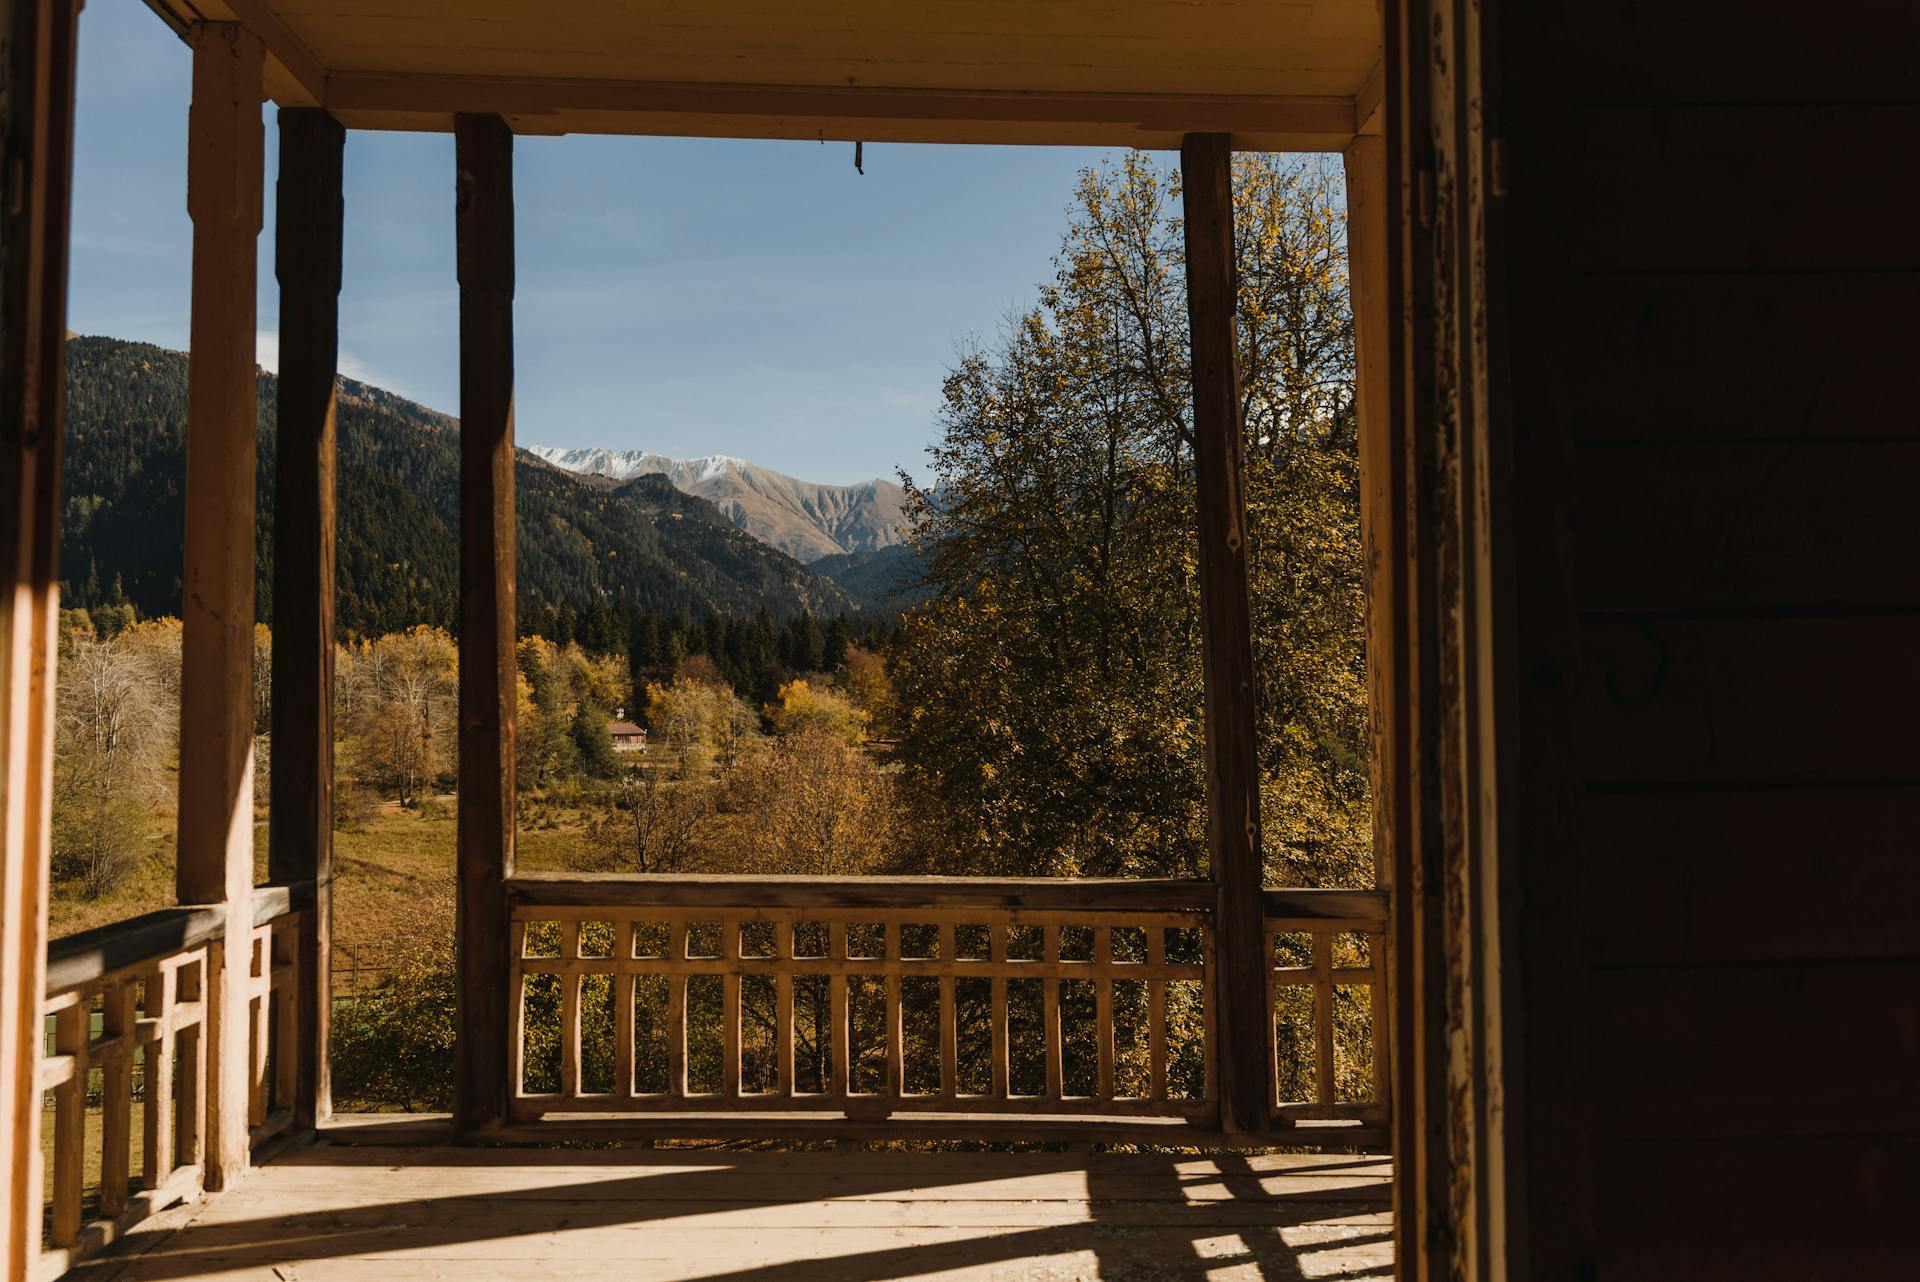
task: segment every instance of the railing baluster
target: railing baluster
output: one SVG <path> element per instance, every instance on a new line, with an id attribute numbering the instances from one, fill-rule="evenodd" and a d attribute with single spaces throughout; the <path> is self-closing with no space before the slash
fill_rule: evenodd
<path id="1" fill-rule="evenodd" d="M 1148 981 L 1149 1095 L 1152 1100 L 1161 1101 L 1167 1099 L 1167 1042 L 1166 981 L 1157 975 Z M 1155 926 L 1147 930 L 1147 961 L 1156 971 L 1165 964 L 1165 927 Z"/>
<path id="2" fill-rule="evenodd" d="M 253 929 L 247 951 L 249 970 L 247 985 L 249 996 L 246 1009 L 250 1025 L 248 1099 L 248 1126 L 256 1129 L 265 1122 L 267 1110 L 267 1078 L 270 1041 L 271 964 L 270 927 Z"/>
<path id="3" fill-rule="evenodd" d="M 952 923 L 943 923 L 940 928 L 940 948 L 942 972 L 940 982 L 941 1096 L 950 1099 L 956 1097 L 958 1076 L 957 1059 L 958 1032 L 956 988 L 956 929 Z"/>
<path id="4" fill-rule="evenodd" d="M 783 884 L 762 909 L 744 878 L 740 900 L 678 886 L 664 901 L 627 892 L 598 903 L 575 892 L 548 905 L 534 898 L 515 907 L 515 978 L 552 974 L 562 983 L 563 1094 L 574 1112 L 669 1114 L 689 1106 L 778 1111 L 843 1106 L 856 1118 L 873 1116 L 856 1105 L 890 1103 L 894 1115 L 984 1112 L 1185 1118 L 1205 1127 L 1219 1096 L 1219 1048 L 1214 1031 L 1216 941 L 1204 906 L 1183 901 L 1158 911 L 1090 898 L 1081 908 L 1056 895 L 1036 906 L 1008 908 L 931 884 L 924 910 L 907 894 L 822 885 L 816 899 Z M 1313 936 L 1313 965 L 1273 969 L 1261 978 L 1270 1008 L 1287 984 L 1315 990 L 1315 1044 L 1311 1057 L 1323 1085 L 1304 1099 L 1273 1103 L 1280 1122 L 1342 1119 L 1377 1127 L 1390 1115 L 1379 1098 L 1340 1103 L 1338 1030 L 1333 1023 L 1341 984 L 1372 984 L 1376 1013 L 1385 996 L 1380 922 L 1363 901 L 1346 917 L 1304 915 L 1348 902 L 1323 900 L 1298 915 L 1267 918 L 1268 962 L 1277 931 Z M 667 982 L 666 1093 L 642 1095 L 639 993 L 641 976 L 656 975 Z M 606 976 L 614 1006 L 614 1084 L 586 1096 L 588 976 Z M 1015 984 L 1032 980 L 1041 1044 L 1020 1043 L 1040 1081 L 1015 1094 Z M 693 1000 L 695 976 L 714 976 L 719 1070 L 696 1066 Z M 962 1075 L 962 980 L 982 980 L 980 1048 L 989 1059 L 977 1082 Z M 526 958 L 523 925 L 552 919 L 562 955 Z M 1369 934 L 1367 963 L 1337 967 L 1335 936 L 1346 929 Z M 640 922 L 656 918 L 668 925 L 665 955 L 635 956 Z M 584 955 L 585 920 L 609 920 L 615 950 Z M 166 1027 L 181 1037 L 198 1032 L 201 1009 L 196 1001 L 179 1008 Z M 1175 1010 L 1196 986 L 1203 1009 L 1191 1042 Z M 827 955 L 800 957 L 801 924 L 820 921 Z M 529 1120 L 568 1106 L 522 1094 L 516 1120 Z M 772 947 L 747 950 L 747 924 L 761 920 Z M 1390 1062 L 1376 1049 L 1372 1091 L 1383 1096 Z M 962 955 L 961 941 L 980 928 L 986 931 L 985 955 Z M 1016 930 L 1038 932 L 1037 949 L 1016 959 Z M 718 946 L 693 948 L 706 920 L 714 923 Z M 1078 1039 L 1085 1019 L 1092 1050 L 1075 1040 L 1070 1084 L 1068 1032 Z M 1199 1055 L 1204 1082 L 1187 1083 L 1188 1055 Z M 176 977 L 182 986 L 198 978 L 199 955 Z M 1133 950 L 1118 932 L 1140 932 L 1144 946 Z M 762 976 L 772 1009 L 767 1015 L 756 997 Z M 98 1066 L 112 1058 L 103 1037 L 94 1050 Z M 907 1042 L 908 1000 L 919 1034 Z M 796 1062 L 809 1046 L 819 1057 L 808 1066 Z M 1121 1038 L 1121 1020 L 1146 1030 Z M 870 930 L 880 946 L 855 945 Z M 1092 985 L 1082 1006 L 1079 982 Z"/>
<path id="5" fill-rule="evenodd" d="M 146 979 L 144 1018 L 142 1022 L 152 1035 L 143 1037 L 143 1069 L 144 1087 L 142 1188 L 157 1189 L 173 1171 L 176 1140 L 173 1118 L 174 1094 L 172 1015 L 178 974 L 177 967 L 162 964 Z"/>
<path id="6" fill-rule="evenodd" d="M 827 1094 L 843 1099 L 851 1094 L 849 1038 L 850 1034 L 848 978 L 843 970 L 835 969 L 829 980 L 830 1000 L 831 1079 Z M 844 963 L 848 956 L 847 928 L 845 921 L 835 920 L 829 924 L 829 960 Z"/>
<path id="7" fill-rule="evenodd" d="M 1335 1101 L 1333 1028 L 1334 1024 L 1332 970 L 1332 933 L 1318 930 L 1312 937 L 1314 980 L 1314 1026 L 1316 1049 L 1316 1094 L 1318 1103 L 1325 1105 Z"/>
<path id="8" fill-rule="evenodd" d="M 668 1094 L 677 1099 L 685 1099 L 687 1095 L 687 1024 L 686 1003 L 688 979 L 685 969 L 687 950 L 687 931 L 685 920 L 674 920 L 669 924 L 668 959 L 668 1007 L 667 1020 L 668 1064 Z"/>
<path id="9" fill-rule="evenodd" d="M 795 1092 L 794 1001 L 794 924 L 784 920 L 776 923 L 774 951 L 778 961 L 775 988 L 775 1035 L 774 1090 L 782 1097 L 791 1097 Z"/>
<path id="10" fill-rule="evenodd" d="M 206 1131 L 205 1107 L 210 1014 L 207 996 L 213 990 L 209 968 L 221 965 L 221 949 L 201 947 L 190 965 L 182 966 L 176 976 L 178 1004 L 192 1003 L 197 1009 L 191 1025 L 179 1030 L 175 1039 L 181 1071 L 173 1076 L 176 1093 L 173 1117 L 175 1141 L 174 1164 L 200 1167 L 204 1162 Z"/>
<path id="11" fill-rule="evenodd" d="M 722 1067 L 722 1094 L 730 1100 L 740 1095 L 741 1063 L 741 1047 L 740 976 L 737 963 L 740 957 L 741 929 L 739 919 L 725 920 L 721 925 L 721 957 L 732 966 L 722 975 L 722 1034 L 723 1044 Z"/>
<path id="12" fill-rule="evenodd" d="M 1203 1015 L 1202 1019 L 1203 1041 L 1203 1088 L 1205 1098 L 1217 1106 L 1219 1101 L 1216 1028 L 1217 1020 L 1214 931 L 1209 927 L 1201 932 L 1201 944 L 1203 971 L 1201 984 Z"/>
<path id="13" fill-rule="evenodd" d="M 1379 933 L 1368 936 L 1369 961 L 1374 975 L 1370 986 L 1372 1067 L 1373 1071 L 1373 1105 L 1384 1115 L 1391 1097 L 1390 1058 L 1391 1047 L 1388 1032 L 1388 1025 L 1386 935 Z"/>
<path id="14" fill-rule="evenodd" d="M 88 1072 L 87 1046 L 91 1014 L 91 995 L 83 991 L 55 1015 L 55 1053 L 71 1058 L 70 1074 L 53 1089 L 55 1098 L 51 1241 L 56 1248 L 72 1245 L 81 1226 L 81 1206 L 85 1158 L 85 1108 Z"/>
<path id="15" fill-rule="evenodd" d="M 508 1097 L 510 1101 L 525 1094 L 526 980 L 524 963 L 525 953 L 526 921 L 514 918 L 509 927 L 510 1036 Z M 356 973 L 352 985 L 357 988 L 357 958 L 354 964 Z"/>
<path id="16" fill-rule="evenodd" d="M 991 1094 L 997 1099 L 1011 1098 L 1010 1065 L 1010 1034 L 1008 1004 L 1008 981 L 1004 975 L 996 973 L 990 981 L 991 993 L 990 1029 L 991 1043 Z M 989 923 L 989 958 L 997 967 L 1006 961 L 1008 924 L 1002 921 Z"/>
<path id="17" fill-rule="evenodd" d="M 1095 944 L 1094 959 L 1097 971 L 1096 986 L 1097 1096 L 1104 1100 L 1113 1100 L 1115 1093 L 1114 1075 L 1115 1037 L 1113 1013 L 1111 927 L 1102 925 L 1094 928 Z"/>
<path id="18" fill-rule="evenodd" d="M 628 971 L 616 970 L 611 982 L 614 1002 L 614 1060 L 613 1095 L 620 1099 L 631 1099 L 634 1093 L 636 1047 L 635 1014 L 635 975 Z M 629 919 L 616 923 L 614 957 L 622 963 L 629 962 L 635 955 L 636 922 Z"/>
<path id="19" fill-rule="evenodd" d="M 104 993 L 102 1038 L 114 1038 L 114 1053 L 103 1065 L 101 1211 L 104 1217 L 115 1218 L 127 1210 L 131 1154 L 132 1063 L 134 1051 L 134 980 L 112 983 Z"/>
<path id="20" fill-rule="evenodd" d="M 887 1079 L 885 1093 L 897 1099 L 905 1095 L 904 1052 L 901 999 L 902 978 L 899 968 L 903 958 L 901 925 L 896 919 L 885 923 L 885 939 L 884 950 L 887 967 L 885 990 L 885 1028 Z"/>
<path id="21" fill-rule="evenodd" d="M 560 1096 L 571 1099 L 580 1095 L 581 1022 L 580 1007 L 581 975 L 578 967 L 569 963 L 576 962 L 580 955 L 580 921 L 569 920 L 559 923 L 560 942 L 559 955 L 562 963 L 557 978 L 560 986 L 561 1004 L 560 1050 L 561 1054 L 560 1081 Z"/>
<path id="22" fill-rule="evenodd" d="M 1282 1075 L 1278 1025 L 1280 1012 L 1279 990 L 1281 986 L 1276 968 L 1277 964 L 1278 934 L 1271 928 L 1263 931 L 1264 944 L 1263 963 L 1267 1002 L 1267 1056 L 1270 1062 L 1271 1105 L 1276 1106 L 1281 1103 L 1280 1086 Z"/>
<path id="23" fill-rule="evenodd" d="M 269 951 L 274 973 L 271 995 L 277 1009 L 273 1063 L 274 1081 L 270 1102 L 277 1110 L 294 1108 L 298 1077 L 300 986 L 303 981 L 299 964 L 299 935 L 305 915 L 297 914 L 284 919 L 274 927 Z"/>
<path id="24" fill-rule="evenodd" d="M 1046 1097 L 1058 1102 L 1064 1095 L 1063 1051 L 1060 1012 L 1059 945 L 1059 927 L 1050 923 L 1043 927 L 1043 944 L 1046 975 L 1043 984 L 1043 1036 L 1044 1040 Z"/>

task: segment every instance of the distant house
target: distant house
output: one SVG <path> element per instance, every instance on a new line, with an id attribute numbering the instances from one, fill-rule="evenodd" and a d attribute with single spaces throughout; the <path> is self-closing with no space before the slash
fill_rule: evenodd
<path id="1" fill-rule="evenodd" d="M 616 751 L 631 752 L 644 752 L 647 747 L 647 731 L 631 722 L 617 719 L 608 721 L 608 731 Z"/>

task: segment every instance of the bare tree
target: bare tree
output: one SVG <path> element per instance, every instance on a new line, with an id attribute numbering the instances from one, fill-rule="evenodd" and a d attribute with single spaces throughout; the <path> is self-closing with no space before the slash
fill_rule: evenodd
<path id="1" fill-rule="evenodd" d="M 146 844 L 146 819 L 161 788 L 161 757 L 168 745 L 168 725 L 162 681 L 147 653 L 77 632 L 67 637 L 60 660 L 57 701 L 53 846 L 56 876 L 77 880 L 84 895 L 93 899 L 113 891 L 141 861 Z"/>

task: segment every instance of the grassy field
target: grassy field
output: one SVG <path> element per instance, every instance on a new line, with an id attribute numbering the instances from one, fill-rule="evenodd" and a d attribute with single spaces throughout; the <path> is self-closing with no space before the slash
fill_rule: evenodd
<path id="1" fill-rule="evenodd" d="M 451 933 L 457 820 L 453 798 L 441 798 L 409 811 L 391 803 L 378 807 L 364 823 L 335 832 L 335 896 L 333 936 L 337 952 L 371 965 L 407 932 L 436 928 Z M 51 911 L 51 935 L 56 938 L 174 904 L 174 815 L 170 809 L 156 811 L 151 820 L 151 850 L 134 874 L 108 895 L 88 901 L 72 885 L 56 884 Z M 525 871 L 564 871 L 581 847 L 587 816 L 576 808 L 535 804 L 535 819 L 518 836 L 518 866 Z M 267 824 L 262 810 L 255 821 L 256 883 L 266 880 Z"/>

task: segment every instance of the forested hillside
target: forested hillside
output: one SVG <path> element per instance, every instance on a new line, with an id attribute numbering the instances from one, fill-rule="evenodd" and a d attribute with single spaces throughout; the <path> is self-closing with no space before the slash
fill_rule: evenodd
<path id="1" fill-rule="evenodd" d="M 617 484 L 560 470 L 521 452 L 518 469 L 520 611 L 645 611 L 669 616 L 835 614 L 854 608 L 845 591 L 735 527 L 707 501 L 682 494 L 661 477 L 642 476 Z M 179 613 L 187 364 L 185 354 L 109 338 L 82 337 L 68 343 L 69 380 L 62 539 L 62 601 L 84 609 L 125 602 L 149 617 Z M 459 442 L 453 420 L 377 388 L 343 379 L 339 411 L 339 624 L 345 634 L 374 635 L 419 624 L 456 624 Z M 271 591 L 275 379 L 262 373 L 260 395 L 258 614 L 272 621 Z"/>

